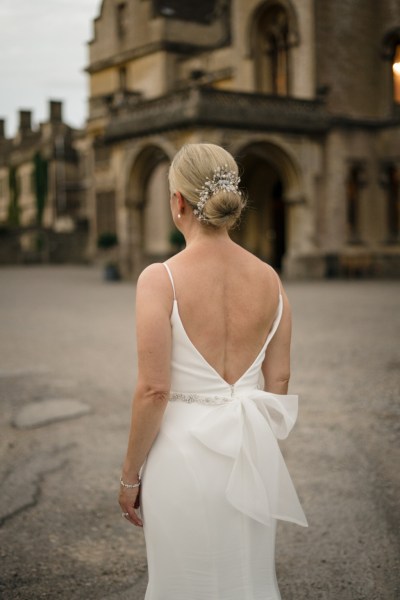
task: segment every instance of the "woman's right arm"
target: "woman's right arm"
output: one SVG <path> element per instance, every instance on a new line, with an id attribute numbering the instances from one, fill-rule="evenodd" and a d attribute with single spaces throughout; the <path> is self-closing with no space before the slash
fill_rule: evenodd
<path id="1" fill-rule="evenodd" d="M 135 484 L 139 477 L 139 472 L 158 433 L 169 396 L 170 374 L 171 336 L 170 311 L 172 302 L 171 292 L 165 269 L 162 265 L 154 264 L 143 271 L 137 283 L 136 316 L 138 366 L 138 378 L 132 406 L 130 431 L 127 450 L 122 469 L 122 481 L 129 484 Z M 128 488 L 121 485 L 119 497 L 120 507 L 134 525 L 143 526 L 134 508 L 139 488 Z"/>

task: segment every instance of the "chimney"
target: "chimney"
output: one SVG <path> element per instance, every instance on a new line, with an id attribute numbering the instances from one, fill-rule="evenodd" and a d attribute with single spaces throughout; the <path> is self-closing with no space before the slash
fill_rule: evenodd
<path id="1" fill-rule="evenodd" d="M 0 139 L 4 139 L 5 137 L 5 119 L 0 119 Z"/>
<path id="2" fill-rule="evenodd" d="M 32 130 L 31 121 L 31 111 L 25 110 L 20 110 L 19 113 L 19 131 L 22 133 L 28 132 Z"/>
<path id="3" fill-rule="evenodd" d="M 49 105 L 50 111 L 50 122 L 53 123 L 62 123 L 62 102 L 60 101 L 50 100 Z"/>

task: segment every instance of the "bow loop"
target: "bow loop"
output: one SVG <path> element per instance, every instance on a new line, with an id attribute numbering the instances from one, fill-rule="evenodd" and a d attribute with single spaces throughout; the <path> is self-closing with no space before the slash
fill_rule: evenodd
<path id="1" fill-rule="evenodd" d="M 248 400 L 254 402 L 260 412 L 268 422 L 276 438 L 280 439 L 284 439 L 288 436 L 296 421 L 298 413 L 298 395 L 280 395 L 258 390 L 256 390 L 248 395 Z"/>
<path id="2" fill-rule="evenodd" d="M 271 518 L 292 521 L 307 527 L 307 522 L 278 445 L 277 440 L 286 438 L 297 419 L 298 395 L 280 395 L 258 390 L 250 390 L 245 394 L 231 398 L 207 411 L 191 429 L 191 434 L 210 450 L 232 459 L 233 463 L 226 491 L 226 497 L 232 506 L 246 515 L 266 525 L 270 524 Z"/>

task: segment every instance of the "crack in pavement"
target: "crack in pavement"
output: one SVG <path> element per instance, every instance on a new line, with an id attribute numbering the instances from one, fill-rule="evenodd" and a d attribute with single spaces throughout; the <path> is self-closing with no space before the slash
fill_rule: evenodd
<path id="1" fill-rule="evenodd" d="M 41 489 L 43 483 L 48 475 L 63 469 L 70 460 L 56 455 L 62 452 L 64 452 L 74 446 L 74 443 L 67 446 L 56 450 L 51 453 L 41 454 L 36 455 L 34 459 L 23 466 L 20 470 L 16 468 L 6 475 L 1 484 L 2 494 L 0 500 L 0 529 L 6 523 L 20 514 L 36 506 L 40 500 L 42 494 Z"/>

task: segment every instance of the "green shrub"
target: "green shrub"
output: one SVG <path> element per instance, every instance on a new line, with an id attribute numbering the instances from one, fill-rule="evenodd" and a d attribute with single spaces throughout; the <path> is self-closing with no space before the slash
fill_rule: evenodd
<path id="1" fill-rule="evenodd" d="M 175 247 L 183 247 L 185 244 L 185 239 L 182 233 L 177 229 L 173 229 L 170 233 L 169 240 L 170 244 Z"/>
<path id="2" fill-rule="evenodd" d="M 97 246 L 98 248 L 107 249 L 116 246 L 118 243 L 118 239 L 116 234 L 111 232 L 106 232 L 101 234 L 100 234 L 97 241 Z"/>

